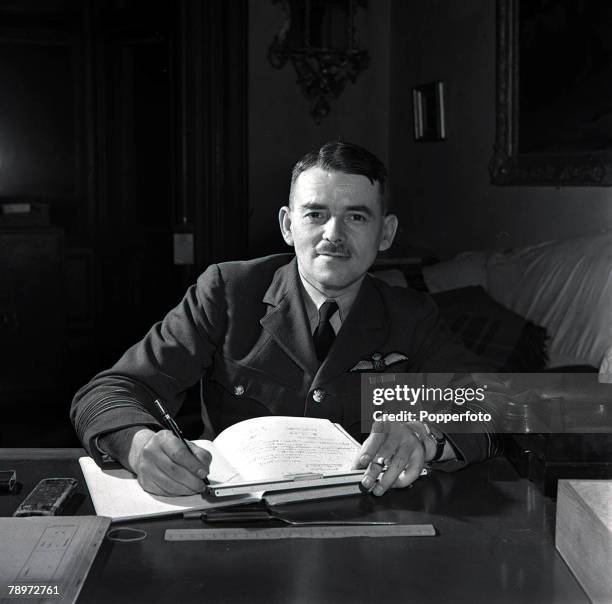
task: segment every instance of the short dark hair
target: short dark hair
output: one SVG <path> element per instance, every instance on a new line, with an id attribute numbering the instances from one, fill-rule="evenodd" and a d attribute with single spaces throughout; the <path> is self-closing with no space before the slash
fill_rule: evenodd
<path id="1" fill-rule="evenodd" d="M 378 183 L 381 206 L 383 215 L 389 211 L 388 188 L 388 174 L 385 165 L 373 154 L 364 148 L 354 144 L 340 141 L 331 141 L 326 143 L 317 150 L 309 152 L 296 163 L 292 171 L 291 184 L 291 189 L 302 172 L 311 168 L 316 167 L 329 171 L 336 171 L 351 174 L 366 176 L 372 184 Z"/>

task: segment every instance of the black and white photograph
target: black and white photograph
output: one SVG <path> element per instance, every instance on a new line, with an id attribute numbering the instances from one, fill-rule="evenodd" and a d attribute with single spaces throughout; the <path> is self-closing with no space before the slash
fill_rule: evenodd
<path id="1" fill-rule="evenodd" d="M 432 603 L 579 604 L 612 602 L 612 5 L 593 0 L 0 0 L 0 602 L 298 604 Z"/>

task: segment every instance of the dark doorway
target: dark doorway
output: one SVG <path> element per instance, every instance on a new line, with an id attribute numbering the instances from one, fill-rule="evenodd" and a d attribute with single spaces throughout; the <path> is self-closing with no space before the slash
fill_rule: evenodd
<path id="1" fill-rule="evenodd" d="M 46 429 L 59 417 L 65 427 L 71 396 L 79 385 L 107 366 L 179 301 L 186 288 L 210 262 L 244 257 L 247 245 L 246 98 L 247 1 L 148 0 L 1 0 L 0 13 L 0 205 L 0 403 L 10 416 L 0 435 L 0 446 L 14 443 L 16 426 L 42 422 Z M 175 235 L 190 248 L 175 251 Z"/>

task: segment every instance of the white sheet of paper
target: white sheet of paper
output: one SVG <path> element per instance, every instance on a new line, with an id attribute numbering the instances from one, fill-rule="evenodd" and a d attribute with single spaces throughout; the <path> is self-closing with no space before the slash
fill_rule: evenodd
<path id="1" fill-rule="evenodd" d="M 231 450 L 231 458 L 235 466 L 248 481 L 275 479 L 288 475 L 307 473 L 328 474 L 350 470 L 361 445 L 334 424 L 317 418 L 297 417 L 262 417 L 233 425 L 215 439 L 216 449 L 227 453 Z"/>
<path id="2" fill-rule="evenodd" d="M 81 457 L 79 461 L 97 515 L 110 517 L 115 521 L 120 521 L 179 513 L 190 510 L 202 510 L 228 506 L 237 503 L 246 503 L 259 500 L 262 494 L 241 495 L 220 500 L 214 497 L 204 497 L 199 494 L 188 496 L 165 497 L 153 495 L 143 490 L 138 483 L 135 475 L 123 468 L 107 470 L 99 467 L 91 457 Z"/>

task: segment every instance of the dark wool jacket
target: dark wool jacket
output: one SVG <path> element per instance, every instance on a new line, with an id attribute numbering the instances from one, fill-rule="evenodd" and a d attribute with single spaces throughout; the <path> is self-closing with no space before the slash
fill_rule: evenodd
<path id="1" fill-rule="evenodd" d="M 130 348 L 113 367 L 97 375 L 74 396 L 70 416 L 83 445 L 99 463 L 102 458 L 94 443 L 97 436 L 137 424 L 159 429 L 152 402 L 160 396 L 172 414 L 180 408 L 186 389 L 203 379 L 206 409 L 217 433 L 237 421 L 264 415 L 294 415 L 326 418 L 343 425 L 356 438 L 364 440 L 360 430 L 360 361 L 369 361 L 375 353 L 400 360 L 384 368 L 392 372 L 463 372 L 487 370 L 481 362 L 458 344 L 445 324 L 439 318 L 437 308 L 428 296 L 406 288 L 392 287 L 368 274 L 325 360 L 319 367 L 303 302 L 303 290 L 293 255 L 276 255 L 244 262 L 230 262 L 210 266 L 188 290 L 183 300 L 138 343 Z M 492 434 L 456 434 L 449 436 L 462 460 L 440 464 L 443 469 L 452 469 L 496 454 L 498 441 Z"/>

